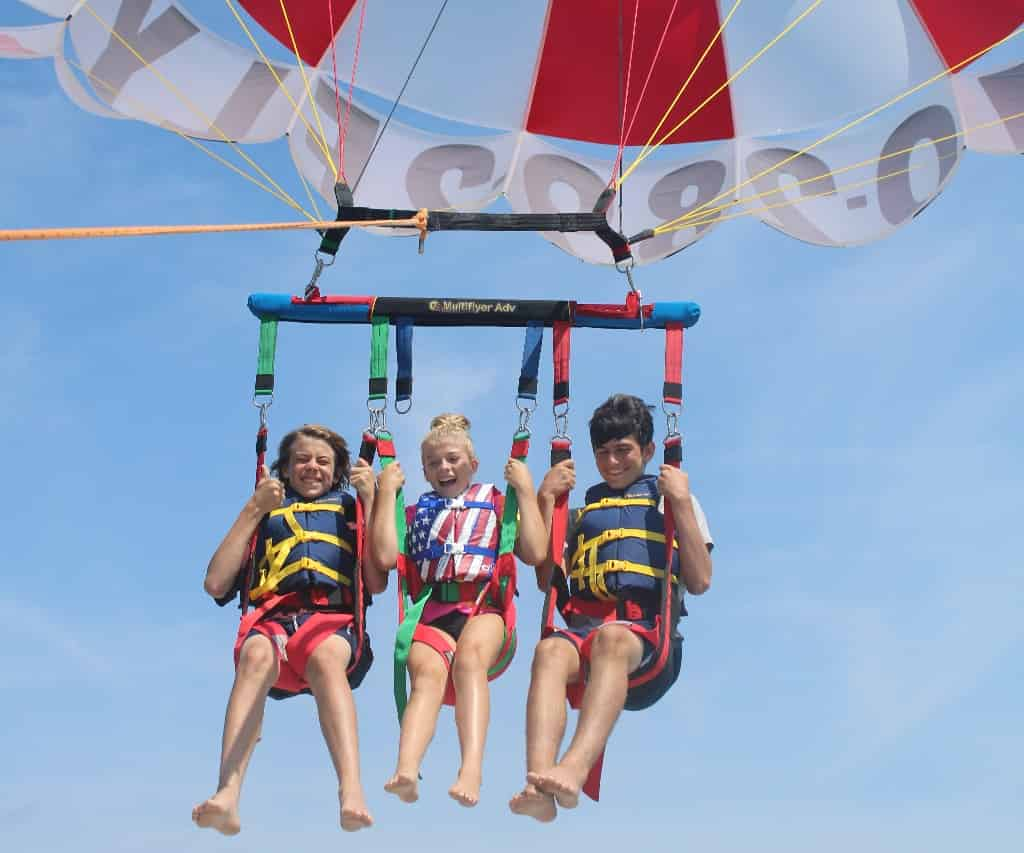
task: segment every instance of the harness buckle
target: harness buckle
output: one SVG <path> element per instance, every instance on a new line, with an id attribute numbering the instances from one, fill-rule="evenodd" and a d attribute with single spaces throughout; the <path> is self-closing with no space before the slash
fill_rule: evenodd
<path id="1" fill-rule="evenodd" d="M 460 555 L 465 554 L 464 547 L 461 543 L 445 542 L 443 545 L 443 553 L 446 555 Z"/>
<path id="2" fill-rule="evenodd" d="M 461 495 L 454 498 L 445 498 L 445 508 L 452 509 L 460 510 L 465 509 L 465 497 Z"/>

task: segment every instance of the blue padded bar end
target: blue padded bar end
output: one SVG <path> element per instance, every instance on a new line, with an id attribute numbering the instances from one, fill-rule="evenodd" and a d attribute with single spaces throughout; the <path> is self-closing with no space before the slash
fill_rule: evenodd
<path id="1" fill-rule="evenodd" d="M 659 327 L 664 327 L 667 322 L 680 322 L 686 328 L 692 327 L 699 320 L 701 312 L 700 306 L 693 302 L 656 302 L 653 307 L 652 314 L 650 319 L 652 324 Z"/>
<path id="2" fill-rule="evenodd" d="M 251 313 L 262 320 L 275 319 L 286 322 L 313 323 L 369 323 L 369 306 L 365 304 L 322 303 L 310 304 L 293 304 L 291 296 L 284 294 L 256 293 L 249 296 L 247 304 Z"/>

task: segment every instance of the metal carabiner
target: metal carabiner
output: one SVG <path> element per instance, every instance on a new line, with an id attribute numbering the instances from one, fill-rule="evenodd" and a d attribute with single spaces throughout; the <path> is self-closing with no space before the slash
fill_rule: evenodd
<path id="1" fill-rule="evenodd" d="M 681 405 L 674 409 L 670 409 L 668 404 L 663 399 L 661 407 L 666 419 L 666 438 L 679 436 L 678 425 L 681 412 Z"/>
<path id="2" fill-rule="evenodd" d="M 314 255 L 315 266 L 309 282 L 306 286 L 304 293 L 304 298 L 306 301 L 320 297 L 320 293 L 318 285 L 318 281 L 325 267 L 332 266 L 336 259 L 336 256 L 326 256 L 330 260 L 324 260 L 324 255 L 317 250 Z"/>
<path id="3" fill-rule="evenodd" d="M 387 398 L 383 399 L 383 405 L 379 407 L 372 405 L 374 398 L 368 398 L 366 404 L 367 410 L 369 414 L 369 423 L 366 431 L 375 434 L 378 432 L 386 429 Z"/>
<path id="4" fill-rule="evenodd" d="M 638 302 L 638 314 L 641 332 L 645 332 L 645 325 L 643 295 L 641 291 L 637 288 L 633 279 L 632 272 L 636 262 L 634 258 L 631 256 L 625 260 L 616 262 L 615 267 L 618 272 L 626 276 L 629 288 L 632 293 L 636 295 Z"/>
<path id="5" fill-rule="evenodd" d="M 253 399 L 252 404 L 259 409 L 259 424 L 261 429 L 266 427 L 268 423 L 268 418 L 267 411 L 273 403 L 273 398 L 272 397 L 262 400 Z"/>
<path id="6" fill-rule="evenodd" d="M 516 406 L 519 412 L 518 421 L 518 432 L 528 432 L 530 419 L 537 406 L 537 398 L 516 397 Z M 532 405 L 523 406 L 520 401 L 523 400 L 529 400 Z"/>
<path id="7" fill-rule="evenodd" d="M 553 419 L 555 431 L 554 438 L 560 438 L 569 439 L 568 428 L 568 416 L 570 409 L 568 401 L 563 403 L 557 403 L 552 406 Z"/>

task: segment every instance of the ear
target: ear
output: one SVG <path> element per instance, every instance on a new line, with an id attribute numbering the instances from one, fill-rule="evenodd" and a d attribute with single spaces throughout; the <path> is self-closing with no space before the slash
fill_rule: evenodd
<path id="1" fill-rule="evenodd" d="M 642 458 L 645 465 L 651 461 L 656 451 L 656 446 L 653 440 L 642 449 Z"/>
<path id="2" fill-rule="evenodd" d="M 479 460 L 475 457 L 471 457 L 471 469 L 474 474 L 477 472 L 479 465 Z"/>

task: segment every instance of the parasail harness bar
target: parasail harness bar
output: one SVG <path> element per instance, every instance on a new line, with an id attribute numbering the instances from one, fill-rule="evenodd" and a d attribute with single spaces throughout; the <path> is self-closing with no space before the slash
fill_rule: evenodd
<path id="1" fill-rule="evenodd" d="M 453 211 L 425 211 L 427 221 L 420 234 L 420 249 L 421 253 L 427 231 L 551 231 L 563 233 L 592 232 L 609 247 L 615 263 L 619 264 L 632 259 L 630 242 L 608 224 L 606 213 L 615 196 L 615 189 L 607 188 L 600 196 L 593 210 L 589 212 L 537 214 L 465 212 Z M 387 221 L 396 220 L 396 227 L 409 227 L 408 222 L 423 215 L 424 211 L 374 208 L 355 206 L 352 191 L 345 182 L 334 185 L 338 204 L 337 217 L 338 222 L 369 222 L 386 227 Z M 348 227 L 330 228 L 323 232 L 318 254 L 335 255 L 348 231 Z"/>
<path id="2" fill-rule="evenodd" d="M 535 324 L 550 327 L 562 324 L 578 327 L 631 329 L 666 328 L 673 323 L 689 328 L 700 318 L 700 307 L 694 302 L 675 301 L 641 304 L 638 293 L 630 292 L 624 304 L 596 304 L 549 300 L 477 299 L 462 297 L 416 298 L 331 295 L 307 298 L 282 294 L 258 293 L 249 296 L 248 305 L 251 312 L 262 320 L 303 323 L 369 324 L 378 318 L 388 318 L 391 324 L 413 323 L 417 326 L 449 326 L 524 327 Z"/>

